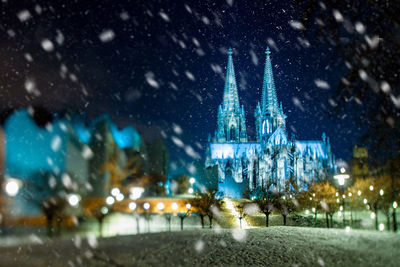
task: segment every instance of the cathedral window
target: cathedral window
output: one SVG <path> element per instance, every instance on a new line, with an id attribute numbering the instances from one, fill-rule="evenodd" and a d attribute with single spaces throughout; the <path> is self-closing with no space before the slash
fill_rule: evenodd
<path id="1" fill-rule="evenodd" d="M 232 140 L 232 141 L 236 139 L 235 136 L 235 130 L 234 126 L 231 126 L 230 131 L 230 140 Z"/>
<path id="2" fill-rule="evenodd" d="M 263 135 L 265 132 L 265 121 L 263 121 L 262 130 Z"/>

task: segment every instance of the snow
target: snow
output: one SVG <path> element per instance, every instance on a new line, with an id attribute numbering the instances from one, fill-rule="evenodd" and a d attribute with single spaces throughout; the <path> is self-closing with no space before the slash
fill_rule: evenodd
<path id="1" fill-rule="evenodd" d="M 61 146 L 62 140 L 60 136 L 56 135 L 57 136 L 54 136 L 51 142 L 51 149 L 56 152 L 57 151 L 59 150 Z"/>
<path id="2" fill-rule="evenodd" d="M 293 20 L 292 20 L 290 21 L 289 22 L 290 26 L 294 29 L 299 30 L 304 30 L 305 28 L 301 22 Z"/>
<path id="3" fill-rule="evenodd" d="M 174 136 L 171 136 L 171 141 L 172 139 L 173 143 L 179 147 L 184 147 L 184 144 L 181 139 L 178 138 Z"/>
<path id="4" fill-rule="evenodd" d="M 342 14 L 340 13 L 341 12 L 335 9 L 334 11 L 333 9 L 333 15 L 336 21 L 339 22 L 343 22 L 344 19 Z"/>
<path id="5" fill-rule="evenodd" d="M 325 81 L 320 79 L 317 79 L 314 81 L 316 86 L 322 89 L 328 89 L 330 88 L 329 84 Z"/>
<path id="6" fill-rule="evenodd" d="M 54 44 L 48 39 L 44 39 L 41 41 L 41 45 L 44 50 L 48 52 L 50 52 L 54 50 Z"/>
<path id="7" fill-rule="evenodd" d="M 28 20 L 32 17 L 29 11 L 25 9 L 26 10 L 23 10 L 19 12 L 18 12 L 17 16 L 20 21 L 23 22 L 27 21 Z"/>
<path id="8" fill-rule="evenodd" d="M 381 84 L 381 90 L 385 93 L 389 93 L 391 89 L 389 83 L 388 83 L 385 81 L 384 80 Z"/>
<path id="9" fill-rule="evenodd" d="M 365 38 L 365 39 L 367 43 L 371 49 L 375 49 L 378 47 L 379 41 L 379 37 L 377 36 L 373 36 L 371 39 L 370 37 L 366 35 Z"/>
<path id="10" fill-rule="evenodd" d="M 165 12 L 161 11 L 160 10 L 159 14 L 162 19 L 167 22 L 170 22 L 170 18 L 169 17 Z"/>
<path id="11" fill-rule="evenodd" d="M 105 30 L 99 34 L 99 38 L 102 42 L 106 43 L 104 42 L 109 42 L 113 40 L 115 38 L 115 34 L 113 30 L 109 29 L 108 29 L 106 30 Z"/>
<path id="12" fill-rule="evenodd" d="M 195 81 L 195 78 L 193 74 L 189 71 L 185 71 L 185 76 L 186 74 L 187 78 L 193 81 Z"/>
<path id="13" fill-rule="evenodd" d="M 238 266 L 264 266 L 268 265 L 279 266 L 396 266 L 400 260 L 400 253 L 398 249 L 400 242 L 399 234 L 356 230 L 309 228 L 277 226 L 273 227 L 234 231 L 227 229 L 209 229 L 145 234 L 133 236 L 121 236 L 97 239 L 93 237 L 88 238 L 88 242 L 82 242 L 79 237 L 65 240 L 59 239 L 27 245 L 0 248 L 0 266 L 22 266 L 28 262 L 33 266 L 65 266 L 66 262 L 70 261 L 77 265 L 79 259 L 83 266 L 114 266 L 118 265 L 129 266 L 155 266 L 161 264 L 171 266 L 205 266 L 209 265 Z M 17 249 L 19 254 L 15 257 Z"/>
<path id="14" fill-rule="evenodd" d="M 149 85 L 154 88 L 159 88 L 159 83 L 155 80 L 154 73 L 152 72 L 147 72 L 145 75 L 146 80 Z"/>
<path id="15" fill-rule="evenodd" d="M 355 28 L 358 33 L 361 34 L 365 33 L 365 26 L 360 22 L 356 22 L 355 24 Z"/>
<path id="16" fill-rule="evenodd" d="M 93 156 L 94 155 L 92 151 L 89 146 L 85 145 L 83 148 L 82 153 L 83 158 L 87 159 L 91 159 Z"/>

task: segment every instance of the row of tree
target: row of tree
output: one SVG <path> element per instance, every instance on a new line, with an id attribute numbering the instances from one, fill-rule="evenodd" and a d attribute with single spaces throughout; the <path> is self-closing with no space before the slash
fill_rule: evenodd
<path id="1" fill-rule="evenodd" d="M 399 185 L 398 180 L 391 180 L 389 176 L 383 176 L 376 178 L 357 179 L 354 184 L 345 190 L 341 191 L 336 188 L 328 181 L 322 181 L 313 183 L 308 185 L 308 190 L 297 192 L 290 182 L 283 192 L 274 192 L 271 185 L 267 185 L 265 188 L 259 189 L 251 203 L 236 205 L 242 218 L 247 216 L 245 206 L 253 203 L 257 204 L 260 212 L 266 215 L 266 225 L 268 228 L 269 222 L 269 216 L 274 212 L 279 212 L 283 218 L 283 224 L 286 225 L 288 215 L 296 211 L 301 212 L 307 210 L 311 210 L 314 214 L 314 224 L 317 224 L 318 214 L 325 213 L 326 223 L 327 228 L 334 226 L 333 219 L 333 215 L 338 212 L 342 212 L 345 203 L 352 214 L 353 210 L 363 210 L 367 209 L 371 211 L 375 220 L 375 226 L 378 230 L 378 212 L 381 211 L 386 215 L 387 223 L 386 229 L 398 230 L 397 224 L 396 211 L 397 206 Z"/>

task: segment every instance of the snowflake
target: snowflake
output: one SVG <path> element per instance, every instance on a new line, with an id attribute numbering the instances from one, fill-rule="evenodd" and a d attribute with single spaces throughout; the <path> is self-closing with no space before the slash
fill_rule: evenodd
<path id="1" fill-rule="evenodd" d="M 50 52 L 54 50 L 54 44 L 48 39 L 44 39 L 41 41 L 41 45 L 44 50 L 48 52 Z"/>
<path id="2" fill-rule="evenodd" d="M 105 30 L 99 34 L 99 39 L 103 42 L 108 42 L 112 41 L 115 37 L 115 34 L 113 30 L 109 29 L 108 29 L 106 30 Z"/>
<path id="3" fill-rule="evenodd" d="M 24 22 L 28 20 L 32 17 L 30 12 L 29 11 L 25 9 L 26 10 L 23 10 L 17 13 L 17 15 L 18 19 L 22 22 Z"/>

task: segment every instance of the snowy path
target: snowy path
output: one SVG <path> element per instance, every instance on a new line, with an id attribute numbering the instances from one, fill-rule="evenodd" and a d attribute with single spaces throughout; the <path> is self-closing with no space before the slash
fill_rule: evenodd
<path id="1" fill-rule="evenodd" d="M 351 231 L 293 227 L 271 227 L 245 230 L 212 229 L 152 234 L 146 234 L 134 236 L 123 236 L 104 239 L 89 238 L 88 240 L 57 240 L 41 245 L 27 245 L 20 247 L 6 247 L 0 248 L 0 266 L 29 266 L 179 266 L 197 265 L 204 266 L 209 265 L 238 266 L 399 266 L 400 258 L 400 234 L 360 231 Z"/>

